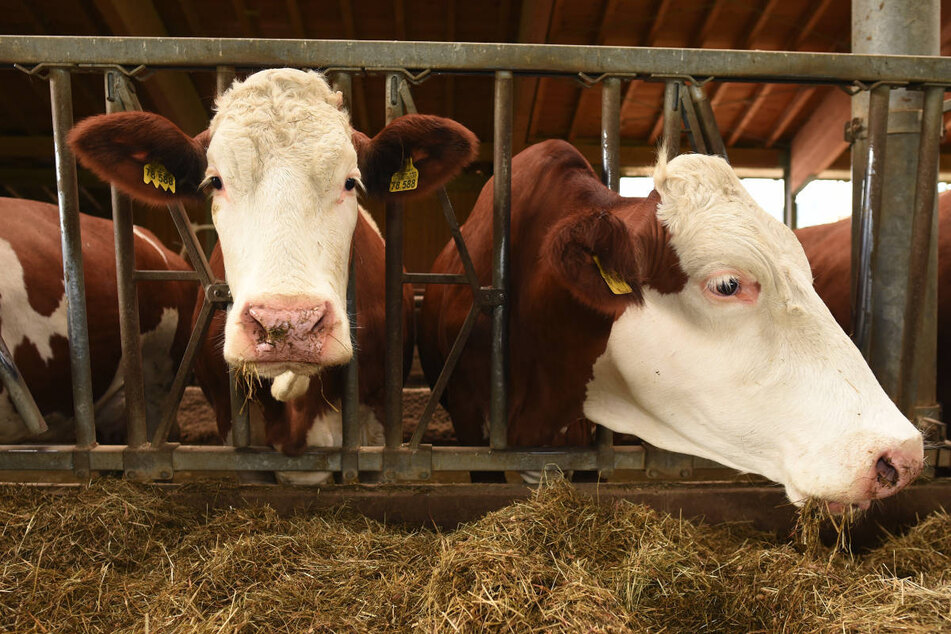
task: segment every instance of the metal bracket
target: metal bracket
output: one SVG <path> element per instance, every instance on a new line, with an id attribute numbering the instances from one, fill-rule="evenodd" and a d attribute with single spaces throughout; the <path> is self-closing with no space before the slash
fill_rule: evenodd
<path id="1" fill-rule="evenodd" d="M 481 287 L 477 300 L 480 307 L 485 308 L 489 308 L 502 305 L 504 301 L 504 292 L 503 290 L 491 287 Z"/>
<path id="2" fill-rule="evenodd" d="M 77 479 L 83 481 L 88 482 L 91 478 L 90 450 L 86 449 L 75 449 L 73 452 L 73 472 Z"/>
<path id="3" fill-rule="evenodd" d="M 589 88 L 609 78 L 616 78 L 624 80 L 635 80 L 641 78 L 643 74 L 635 73 L 623 73 L 619 74 L 615 73 L 603 73 L 597 76 L 593 76 L 583 72 L 579 72 L 575 77 L 576 80 L 585 87 Z"/>
<path id="4" fill-rule="evenodd" d="M 867 138 L 867 127 L 863 118 L 859 117 L 855 117 L 848 121 L 844 125 L 844 140 L 850 145 L 854 143 L 855 141 Z"/>
<path id="5" fill-rule="evenodd" d="M 167 443 L 156 449 L 147 445 L 142 448 L 128 448 L 123 451 L 123 464 L 125 477 L 130 480 L 143 482 L 158 480 L 170 480 L 174 474 L 173 463 L 173 453 L 180 443 Z"/>
<path id="6" fill-rule="evenodd" d="M 229 303 L 232 301 L 232 297 L 228 283 L 218 281 L 208 285 L 205 289 L 206 298 L 211 302 L 216 303 Z"/>
<path id="7" fill-rule="evenodd" d="M 716 78 L 712 76 L 703 79 L 698 79 L 690 75 L 684 74 L 652 74 L 648 77 L 653 80 L 667 80 L 672 79 L 681 80 L 697 86 L 702 87 Z"/>
<path id="8" fill-rule="evenodd" d="M 383 449 L 383 467 L 382 480 L 390 482 L 404 480 L 429 480 L 432 473 L 432 444 L 421 444 L 415 447 L 403 446 L 395 450 Z"/>
<path id="9" fill-rule="evenodd" d="M 130 70 L 123 66 L 118 64 L 57 64 L 44 62 L 30 67 L 15 63 L 13 67 L 31 76 L 35 76 L 44 80 L 48 80 L 50 70 L 57 69 L 63 69 L 75 72 L 100 72 L 104 70 L 118 72 L 129 78 L 147 79 L 153 73 L 144 65 L 136 66 Z"/>
<path id="10" fill-rule="evenodd" d="M 416 74 L 413 73 L 405 68 L 397 68 L 380 68 L 372 70 L 375 73 L 398 73 L 403 75 L 406 81 L 415 85 L 419 85 L 420 84 L 432 76 L 432 69 L 425 69 Z"/>

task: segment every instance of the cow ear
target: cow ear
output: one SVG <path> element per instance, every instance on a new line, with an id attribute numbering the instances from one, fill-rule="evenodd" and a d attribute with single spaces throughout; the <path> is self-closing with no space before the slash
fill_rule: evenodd
<path id="1" fill-rule="evenodd" d="M 395 199 L 408 199 L 431 193 L 449 180 L 476 157 L 479 142 L 472 132 L 457 122 L 437 116 L 413 114 L 397 118 L 372 139 L 361 133 L 354 131 L 353 140 L 357 153 L 363 183 L 368 194 L 377 197 Z"/>
<path id="2" fill-rule="evenodd" d="M 547 236 L 544 250 L 557 279 L 578 301 L 603 314 L 617 318 L 630 304 L 641 304 L 643 300 L 641 288 L 636 244 L 625 224 L 609 212 L 599 211 L 568 217 L 556 224 Z"/>
<path id="3" fill-rule="evenodd" d="M 136 200 L 155 205 L 164 205 L 176 200 L 203 198 L 197 187 L 203 179 L 207 163 L 206 149 L 209 136 L 206 131 L 193 138 L 188 136 L 169 120 L 157 114 L 145 112 L 121 112 L 90 117 L 80 122 L 69 132 L 68 143 L 81 163 L 103 180 L 112 184 Z"/>

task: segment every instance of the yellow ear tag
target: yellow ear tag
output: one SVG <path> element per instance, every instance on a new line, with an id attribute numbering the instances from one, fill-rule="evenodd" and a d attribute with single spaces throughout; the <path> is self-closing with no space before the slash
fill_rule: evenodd
<path id="1" fill-rule="evenodd" d="M 395 172 L 391 178 L 389 189 L 390 192 L 394 192 L 411 191 L 417 189 L 419 172 L 414 166 L 411 158 L 406 158 L 403 165 L 399 171 Z"/>
<path id="2" fill-rule="evenodd" d="M 160 163 L 154 162 L 144 165 L 143 181 L 146 185 L 151 183 L 157 190 L 160 187 L 166 191 L 176 192 L 176 188 L 175 177 Z"/>
<path id="3" fill-rule="evenodd" d="M 612 271 L 605 271 L 597 255 L 592 255 L 593 259 L 602 277 L 613 294 L 618 295 L 629 294 L 633 292 L 632 288 L 628 283 L 618 276 L 616 272 Z"/>

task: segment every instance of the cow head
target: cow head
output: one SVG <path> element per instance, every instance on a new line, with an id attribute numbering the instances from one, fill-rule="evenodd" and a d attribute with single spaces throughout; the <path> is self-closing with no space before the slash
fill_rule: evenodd
<path id="1" fill-rule="evenodd" d="M 584 408 L 587 417 L 616 431 L 634 434 L 661 448 L 705 457 L 742 471 L 759 473 L 785 485 L 789 498 L 797 503 L 814 496 L 840 506 L 866 506 L 871 499 L 888 496 L 915 478 L 922 468 L 923 438 L 888 398 L 862 357 L 815 292 L 807 259 L 794 233 L 757 206 L 724 160 L 702 155 L 687 155 L 656 165 L 655 192 L 646 200 L 630 201 L 612 213 L 598 212 L 570 219 L 550 233 L 549 254 L 560 281 L 570 289 L 577 300 L 614 319 L 604 352 L 595 363 Z"/>
<path id="2" fill-rule="evenodd" d="M 233 366 L 253 365 L 260 376 L 273 377 L 289 372 L 306 377 L 324 367 L 348 362 L 352 351 L 345 301 L 351 240 L 359 211 L 356 192 L 362 188 L 370 195 L 406 198 L 431 192 L 474 158 L 477 141 L 470 131 L 452 121 L 433 116 L 411 115 L 394 120 L 372 140 L 352 130 L 339 93 L 334 93 L 321 74 L 290 69 L 260 71 L 232 87 L 217 100 L 217 112 L 208 130 L 192 140 L 161 116 L 145 113 L 126 113 L 98 116 L 81 122 L 70 134 L 70 144 L 84 164 L 137 199 L 160 205 L 178 198 L 212 196 L 212 213 L 234 302 L 225 326 L 224 357 Z M 417 185 L 408 191 L 390 192 L 391 177 L 407 168 L 416 169 Z M 149 166 L 175 176 L 175 190 L 149 176 Z"/>

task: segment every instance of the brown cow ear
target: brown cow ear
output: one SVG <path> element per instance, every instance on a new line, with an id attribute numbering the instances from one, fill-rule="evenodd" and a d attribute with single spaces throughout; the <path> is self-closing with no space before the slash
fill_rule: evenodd
<path id="1" fill-rule="evenodd" d="M 640 276 L 635 242 L 625 224 L 605 210 L 569 217 L 556 224 L 548 234 L 544 251 L 558 280 L 578 301 L 603 314 L 616 317 L 631 304 L 641 304 L 643 300 L 640 284 Z"/>
<path id="2" fill-rule="evenodd" d="M 478 140 L 472 132 L 457 122 L 441 117 L 417 114 L 398 117 L 372 139 L 358 132 L 353 133 L 353 141 L 357 151 L 362 180 L 368 194 L 377 197 L 395 199 L 408 199 L 431 193 L 453 177 L 477 156 Z"/>
<path id="3" fill-rule="evenodd" d="M 205 152 L 207 143 L 202 134 L 193 139 L 180 130 L 175 124 L 160 115 L 144 112 L 123 112 L 90 117 L 80 122 L 69 132 L 68 143 L 81 163 L 104 181 L 111 183 L 135 199 L 154 205 L 165 205 L 175 200 L 203 198 L 197 187 L 203 179 L 207 163 Z"/>

